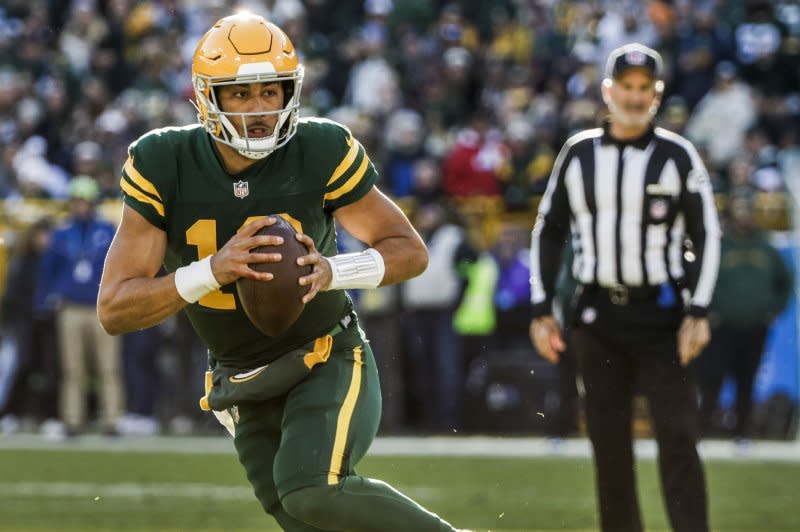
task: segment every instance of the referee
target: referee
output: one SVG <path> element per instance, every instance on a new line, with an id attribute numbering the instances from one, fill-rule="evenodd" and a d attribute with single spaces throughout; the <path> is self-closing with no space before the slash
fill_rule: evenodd
<path id="1" fill-rule="evenodd" d="M 570 340 L 584 384 L 588 433 L 593 445 L 597 494 L 602 531 L 642 531 L 642 523 L 637 499 L 632 444 L 632 398 L 639 390 L 647 397 L 659 450 L 658 463 L 662 489 L 671 526 L 675 531 L 700 532 L 708 531 L 707 500 L 703 469 L 697 451 L 697 411 L 695 381 L 690 363 L 702 350 L 710 336 L 706 313 L 715 284 L 719 260 L 720 232 L 708 174 L 695 148 L 683 137 L 651 125 L 663 92 L 662 59 L 656 51 L 634 42 L 612 51 L 608 59 L 601 93 L 611 115 L 604 127 L 580 132 L 567 141 L 556 160 L 532 234 L 531 257 L 533 319 L 530 329 L 531 340 L 542 357 L 555 364 L 565 347 L 558 324 L 552 314 L 552 301 L 562 248 L 569 233 L 574 253 L 573 274 L 580 284 L 575 301 L 573 330 Z M 689 239 L 696 260 L 690 276 L 684 268 L 684 246 Z"/>

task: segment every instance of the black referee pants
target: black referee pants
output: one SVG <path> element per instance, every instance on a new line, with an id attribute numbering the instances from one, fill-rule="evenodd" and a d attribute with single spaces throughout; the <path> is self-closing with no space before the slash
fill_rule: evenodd
<path id="1" fill-rule="evenodd" d="M 698 420 L 695 381 L 692 370 L 679 366 L 676 335 L 655 334 L 649 343 L 617 343 L 606 334 L 598 335 L 594 329 L 578 325 L 571 335 L 571 346 L 576 356 L 585 389 L 585 407 L 588 431 L 594 450 L 595 475 L 601 526 L 603 532 L 638 532 L 643 530 L 637 495 L 632 437 L 632 402 L 635 391 L 640 391 L 647 397 L 658 446 L 658 463 L 662 491 L 671 525 L 675 532 L 708 532 L 707 500 L 704 473 L 696 448 Z M 657 337 L 664 341 L 653 343 Z"/>

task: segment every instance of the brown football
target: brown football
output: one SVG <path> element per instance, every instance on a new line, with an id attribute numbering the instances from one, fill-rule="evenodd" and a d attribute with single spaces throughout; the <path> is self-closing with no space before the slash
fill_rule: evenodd
<path id="1" fill-rule="evenodd" d="M 276 336 L 284 332 L 298 319 L 304 308 L 301 298 L 308 292 L 310 286 L 300 286 L 297 279 L 311 273 L 312 266 L 297 266 L 296 259 L 308 253 L 306 247 L 295 238 L 296 231 L 284 218 L 277 216 L 277 222 L 258 231 L 256 235 L 273 235 L 283 237 L 283 244 L 276 246 L 263 246 L 252 249 L 250 253 L 282 253 L 282 261 L 275 263 L 254 263 L 249 266 L 256 271 L 273 273 L 274 277 L 271 281 L 261 281 L 244 278 L 238 279 L 236 283 L 237 292 L 245 313 L 253 324 L 267 336 Z"/>

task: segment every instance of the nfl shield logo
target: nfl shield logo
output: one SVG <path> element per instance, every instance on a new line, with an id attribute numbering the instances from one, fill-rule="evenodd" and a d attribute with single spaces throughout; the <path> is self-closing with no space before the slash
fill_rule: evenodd
<path id="1" fill-rule="evenodd" d="M 234 196 L 241 199 L 249 195 L 249 182 L 245 181 L 240 180 L 240 181 L 234 183 L 233 186 L 234 192 Z"/>

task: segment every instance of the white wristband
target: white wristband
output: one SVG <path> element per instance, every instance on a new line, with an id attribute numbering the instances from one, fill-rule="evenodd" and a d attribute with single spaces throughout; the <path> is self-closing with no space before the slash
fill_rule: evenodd
<path id="1" fill-rule="evenodd" d="M 326 290 L 376 288 L 382 282 L 385 272 L 385 265 L 381 255 L 375 248 L 369 248 L 362 252 L 342 254 L 324 258 L 330 265 L 332 273 L 331 285 Z"/>
<path id="2" fill-rule="evenodd" d="M 176 269 L 174 279 L 176 288 L 180 296 L 189 303 L 194 303 L 204 296 L 217 289 L 221 286 L 214 277 L 210 261 L 212 256 L 208 256 L 203 259 L 193 262 L 188 265 Z"/>

